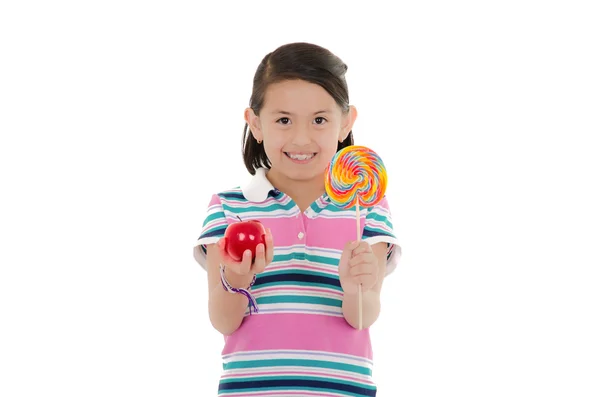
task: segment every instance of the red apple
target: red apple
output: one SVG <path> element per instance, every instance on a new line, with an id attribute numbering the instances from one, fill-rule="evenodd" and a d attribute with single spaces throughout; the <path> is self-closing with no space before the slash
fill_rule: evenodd
<path id="1" fill-rule="evenodd" d="M 252 260 L 254 261 L 256 254 L 256 246 L 261 243 L 265 244 L 266 240 L 265 239 L 266 231 L 262 223 L 256 220 L 243 221 L 238 217 L 241 221 L 229 225 L 226 230 L 224 237 L 226 238 L 225 245 L 225 250 L 234 261 L 241 262 L 243 254 L 246 250 L 251 250 L 252 254 Z"/>

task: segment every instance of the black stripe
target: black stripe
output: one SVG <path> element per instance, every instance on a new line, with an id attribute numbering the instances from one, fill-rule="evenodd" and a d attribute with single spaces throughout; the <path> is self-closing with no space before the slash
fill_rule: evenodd
<path id="1" fill-rule="evenodd" d="M 277 197 L 284 195 L 281 192 L 275 189 L 273 189 L 269 191 L 268 196 L 275 198 L 279 198 Z"/>
<path id="2" fill-rule="evenodd" d="M 232 193 L 219 193 L 219 197 L 224 198 L 230 199 L 234 199 L 245 200 L 244 194 L 242 193 L 230 192 Z"/>
<path id="3" fill-rule="evenodd" d="M 369 228 L 364 228 L 363 233 L 363 237 L 370 237 L 383 236 L 392 237 L 392 235 L 388 233 L 382 233 L 378 231 L 374 231 L 367 229 Z"/>
<path id="4" fill-rule="evenodd" d="M 247 381 L 220 383 L 218 391 L 231 390 L 255 389 L 253 388 L 263 389 L 264 392 L 275 390 L 275 388 L 295 388 L 306 387 L 326 389 L 342 391 L 353 393 L 362 396 L 367 396 L 371 397 L 376 396 L 376 390 L 345 384 L 328 381 L 294 379 L 284 379 L 280 380 L 265 380 Z"/>
<path id="5" fill-rule="evenodd" d="M 212 237 L 217 236 L 222 237 L 220 236 L 224 236 L 225 228 L 226 230 L 227 226 L 225 226 L 217 229 L 215 229 L 208 233 L 203 234 L 197 239 Z"/>
<path id="6" fill-rule="evenodd" d="M 242 192 L 227 192 L 225 193 L 220 193 L 218 196 L 222 198 L 229 199 L 235 199 L 247 201 L 245 197 Z M 279 191 L 275 189 L 271 189 L 268 193 L 269 198 L 270 197 L 277 198 L 283 194 Z"/>
<path id="7" fill-rule="evenodd" d="M 273 283 L 280 282 L 291 282 L 312 283 L 316 283 L 341 287 L 341 285 L 338 278 L 334 278 L 322 276 L 315 275 L 301 274 L 289 272 L 291 273 L 284 273 L 286 274 L 257 275 L 257 279 L 254 285 L 256 286 Z"/>

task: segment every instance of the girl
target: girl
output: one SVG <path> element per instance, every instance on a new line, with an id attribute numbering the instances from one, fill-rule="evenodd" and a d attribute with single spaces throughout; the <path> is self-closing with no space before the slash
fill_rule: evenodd
<path id="1" fill-rule="evenodd" d="M 246 124 L 243 137 L 243 159 L 253 178 L 247 186 L 222 192 L 212 197 L 202 232 L 194 247 L 194 257 L 207 270 L 209 287 L 209 314 L 212 325 L 226 337 L 223 355 L 224 371 L 219 384 L 219 396 L 376 396 L 376 387 L 372 380 L 372 353 L 368 327 L 376 321 L 380 311 L 380 293 L 384 277 L 393 270 L 400 255 L 400 249 L 394 236 L 386 198 L 374 207 L 361 210 L 362 241 L 356 242 L 356 210 L 343 210 L 330 203 L 325 191 L 324 173 L 336 151 L 353 144 L 352 127 L 357 115 L 356 109 L 350 105 L 345 77 L 347 66 L 336 56 L 322 47 L 305 43 L 295 43 L 282 46 L 264 57 L 255 74 L 250 106 L 245 112 Z M 224 234 L 227 225 L 240 220 L 258 219 L 267 229 L 266 244 L 258 246 L 255 261 L 247 250 L 241 262 L 236 264 L 226 253 Z M 358 330 L 357 286 L 363 284 L 363 330 Z"/>

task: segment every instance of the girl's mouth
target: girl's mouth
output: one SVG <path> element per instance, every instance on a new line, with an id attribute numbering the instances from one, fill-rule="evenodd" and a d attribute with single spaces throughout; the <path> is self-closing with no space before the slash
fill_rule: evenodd
<path id="1" fill-rule="evenodd" d="M 287 157 L 293 161 L 293 162 L 302 164 L 307 163 L 314 158 L 317 154 L 318 153 L 302 153 L 284 152 Z"/>

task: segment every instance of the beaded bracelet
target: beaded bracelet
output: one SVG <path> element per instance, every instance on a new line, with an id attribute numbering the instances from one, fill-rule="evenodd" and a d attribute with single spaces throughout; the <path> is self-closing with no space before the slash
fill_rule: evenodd
<path id="1" fill-rule="evenodd" d="M 249 290 L 254 284 L 256 280 L 256 275 L 254 275 L 252 280 L 250 284 L 246 289 L 242 288 L 236 288 L 231 286 L 225 277 L 225 267 L 222 265 L 220 265 L 220 269 L 221 279 L 222 285 L 225 290 L 231 293 L 240 293 L 247 297 L 248 301 L 251 306 L 250 311 L 251 316 L 253 308 L 255 313 L 258 313 L 258 308 L 257 303 L 255 299 L 249 291 Z"/>

